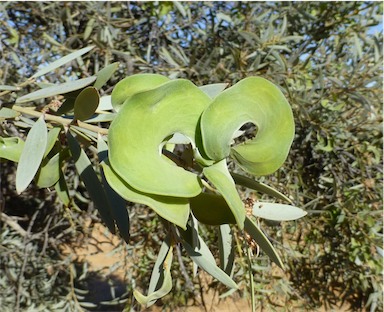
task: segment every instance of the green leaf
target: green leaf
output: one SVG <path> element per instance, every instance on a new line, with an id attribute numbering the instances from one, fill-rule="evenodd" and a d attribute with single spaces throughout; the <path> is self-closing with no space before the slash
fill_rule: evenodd
<path id="1" fill-rule="evenodd" d="M 42 161 L 46 149 L 47 141 L 47 128 L 43 116 L 41 116 L 35 123 L 30 130 L 27 136 L 25 143 L 24 148 L 20 156 L 19 162 L 17 167 L 16 178 L 16 189 L 18 194 L 24 191 L 28 186 L 34 177 L 38 170 Z"/>
<path id="2" fill-rule="evenodd" d="M 0 119 L 4 118 L 5 119 L 10 118 L 14 118 L 20 115 L 20 113 L 11 109 L 4 107 L 0 109 Z"/>
<path id="3" fill-rule="evenodd" d="M 307 215 L 307 212 L 299 208 L 294 206 L 275 203 L 257 202 L 253 206 L 252 212 L 254 216 L 259 217 L 265 219 L 277 221 L 286 221 L 295 220 Z"/>
<path id="4" fill-rule="evenodd" d="M 13 137 L 7 138 L 0 137 L 0 158 L 2 158 L 10 160 L 14 162 L 18 162 L 20 158 L 20 156 L 24 148 L 24 142 L 21 138 L 17 137 Z"/>
<path id="5" fill-rule="evenodd" d="M 220 260 L 220 265 L 224 272 L 230 276 L 232 276 L 233 268 L 234 270 L 235 251 L 232 240 L 232 230 L 228 224 L 224 224 L 219 226 L 219 237 L 218 244 Z"/>
<path id="6" fill-rule="evenodd" d="M 223 196 L 216 194 L 202 192 L 197 196 L 190 199 L 190 206 L 194 216 L 195 216 L 198 221 L 204 224 L 212 225 L 231 224 L 235 224 L 236 220 L 232 212 Z"/>
<path id="7" fill-rule="evenodd" d="M 112 93 L 111 98 L 112 105 L 115 111 L 119 111 L 124 103 L 131 97 L 135 94 L 155 88 L 164 83 L 169 81 L 169 78 L 161 75 L 155 74 L 137 74 L 128 77 L 118 82 L 114 88 Z"/>
<path id="8" fill-rule="evenodd" d="M 164 281 L 164 272 L 162 269 L 163 264 L 169 251 L 171 247 L 170 242 L 169 235 L 167 235 L 161 246 L 152 272 L 148 289 L 148 294 L 152 293 L 160 288 Z"/>
<path id="9" fill-rule="evenodd" d="M 186 228 L 186 223 L 187 223 L 190 211 L 189 206 L 189 202 L 187 198 L 182 198 L 163 196 L 143 193 L 133 188 L 119 177 L 113 170 L 108 160 L 105 160 L 102 164 L 104 174 L 108 183 L 119 195 L 128 201 L 146 205 L 150 207 L 163 218 L 175 224 L 184 229 Z"/>
<path id="10" fill-rule="evenodd" d="M 46 149 L 44 153 L 44 159 L 52 149 L 54 146 L 57 140 L 57 138 L 61 130 L 61 128 L 59 127 L 54 127 L 48 132 L 47 139 L 47 144 Z"/>
<path id="11" fill-rule="evenodd" d="M 200 87 L 199 88 L 199 89 L 206 93 L 212 100 L 214 98 L 219 94 L 226 88 L 228 84 L 226 83 L 216 83 L 214 84 L 205 85 Z"/>
<path id="12" fill-rule="evenodd" d="M 90 197 L 94 203 L 99 212 L 102 219 L 109 229 L 114 235 L 115 231 L 115 227 L 114 222 L 109 209 L 109 205 L 103 188 L 96 174 L 88 157 L 84 151 L 69 131 L 66 132 L 67 138 L 72 157 L 75 162 L 75 167 L 81 178 L 88 192 Z"/>
<path id="13" fill-rule="evenodd" d="M 226 160 L 224 159 L 219 162 L 203 169 L 203 173 L 208 179 L 218 190 L 227 202 L 240 229 L 244 228 L 245 211 L 243 203 L 238 193 L 234 182 L 229 172 L 227 167 Z"/>
<path id="14" fill-rule="evenodd" d="M 97 110 L 102 111 L 112 110 L 113 108 L 111 100 L 111 96 L 102 96 L 100 99 L 99 105 L 97 109 Z"/>
<path id="15" fill-rule="evenodd" d="M 261 182 L 256 181 L 252 179 L 235 173 L 231 173 L 232 176 L 236 184 L 258 191 L 258 192 L 266 194 L 276 198 L 279 199 L 292 203 L 292 201 L 286 196 L 275 189 Z"/>
<path id="16" fill-rule="evenodd" d="M 294 123 L 291 108 L 279 88 L 270 82 L 260 77 L 249 77 L 242 80 L 235 85 L 218 95 L 204 112 L 201 119 L 201 129 L 204 151 L 211 160 L 219 161 L 231 155 L 237 162 L 243 170 L 254 175 L 266 175 L 274 172 L 283 164 L 288 154 L 294 135 Z M 256 137 L 232 148 L 230 145 L 234 134 L 244 123 L 253 122 L 257 127 Z"/>
<path id="17" fill-rule="evenodd" d="M 284 269 L 284 266 L 277 252 L 272 245 L 268 239 L 261 230 L 250 218 L 246 217 L 245 219 L 244 226 L 245 231 L 251 236 L 272 261 L 276 263 L 280 268 Z"/>
<path id="18" fill-rule="evenodd" d="M 114 171 L 127 183 L 141 192 L 165 196 L 188 197 L 195 197 L 201 192 L 202 186 L 200 179 L 196 174 L 185 170 L 164 159 L 159 151 L 165 139 L 177 132 L 189 138 L 193 147 L 195 147 L 196 128 L 201 114 L 210 101 L 209 97 L 189 81 L 180 79 L 164 83 L 154 89 L 133 95 L 125 103 L 111 124 L 108 137 L 110 152 L 109 160 Z"/>
<path id="19" fill-rule="evenodd" d="M 121 235 L 127 244 L 129 242 L 130 234 L 130 224 L 129 215 L 126 206 L 126 201 L 115 192 L 110 186 L 107 182 L 103 171 L 101 172 L 102 184 L 105 191 L 109 206 L 109 208 L 119 230 L 120 235 Z M 108 155 L 108 147 L 103 139 L 100 134 L 98 137 L 98 146 L 97 144 L 99 161 L 102 162 Z"/>
<path id="20" fill-rule="evenodd" d="M 80 93 L 77 97 L 74 104 L 74 115 L 76 119 L 83 121 L 91 117 L 95 112 L 99 104 L 99 98 L 100 100 L 99 94 L 96 88 L 92 87 L 88 87 L 83 90 Z"/>
<path id="21" fill-rule="evenodd" d="M 112 76 L 114 72 L 115 72 L 119 65 L 119 62 L 115 62 L 107 66 L 101 70 L 96 74 L 97 78 L 94 84 L 94 87 L 99 90 L 100 89 L 104 86 L 104 85 Z"/>
<path id="22" fill-rule="evenodd" d="M 38 172 L 36 176 L 36 182 L 38 187 L 41 188 L 47 188 L 52 186 L 58 182 L 60 175 L 61 170 L 60 165 L 60 153 L 56 153 L 53 157 L 49 158 L 45 158 L 41 164 L 41 167 Z"/>
<path id="23" fill-rule="evenodd" d="M 71 53 L 51 63 L 47 66 L 46 66 L 33 75 L 31 78 L 36 78 L 50 72 L 59 67 L 79 57 L 88 52 L 94 48 L 94 46 L 90 46 Z"/>
<path id="24" fill-rule="evenodd" d="M 16 103 L 22 103 L 32 101 L 57 95 L 62 94 L 81 89 L 89 85 L 96 80 L 96 76 L 92 76 L 85 78 L 76 80 L 61 84 L 55 85 L 50 87 L 44 88 L 21 97 L 16 100 Z"/>
<path id="25" fill-rule="evenodd" d="M 163 297 L 171 291 L 172 287 L 171 267 L 173 255 L 173 249 L 171 245 L 168 252 L 168 253 L 163 263 L 162 270 L 163 270 L 164 278 L 162 286 L 157 290 L 153 292 L 147 296 L 142 295 L 139 291 L 135 290 L 133 293 L 135 298 L 139 303 L 148 307 L 157 301 L 156 300 Z"/>
<path id="26" fill-rule="evenodd" d="M 58 196 L 65 206 L 68 207 L 71 201 L 70 197 L 69 196 L 68 188 L 63 174 L 61 170 L 60 171 L 60 176 L 58 181 L 55 185 L 55 190 Z"/>
<path id="27" fill-rule="evenodd" d="M 20 89 L 20 87 L 5 85 L 0 85 L 0 91 L 19 91 Z"/>
<path id="28" fill-rule="evenodd" d="M 92 18 L 87 22 L 85 30 L 83 34 L 84 41 L 86 41 L 88 39 L 92 32 L 94 28 L 95 18 Z"/>
<path id="29" fill-rule="evenodd" d="M 200 236 L 199 237 L 198 247 L 193 248 L 184 240 L 181 241 L 187 253 L 196 264 L 201 268 L 225 285 L 231 288 L 238 288 L 237 284 L 222 270 L 217 266 L 214 258 L 212 254 L 207 246 Z"/>

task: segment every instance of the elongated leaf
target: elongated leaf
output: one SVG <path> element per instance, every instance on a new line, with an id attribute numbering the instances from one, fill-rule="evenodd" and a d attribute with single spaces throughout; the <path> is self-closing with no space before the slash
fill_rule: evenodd
<path id="1" fill-rule="evenodd" d="M 113 108 L 111 100 L 111 96 L 102 96 L 100 99 L 98 108 L 97 109 L 97 110 L 102 111 L 112 110 Z"/>
<path id="2" fill-rule="evenodd" d="M 41 188 L 45 188 L 53 186 L 59 180 L 60 176 L 61 169 L 60 168 L 60 154 L 58 153 L 53 156 L 53 157 L 44 159 L 38 172 L 36 176 L 36 180 L 37 186 Z"/>
<path id="3" fill-rule="evenodd" d="M 284 269 L 284 266 L 277 252 L 272 245 L 268 239 L 255 223 L 248 217 L 245 218 L 244 227 L 245 231 L 251 236 L 272 261 L 276 263 L 280 268 Z"/>
<path id="4" fill-rule="evenodd" d="M 182 243 L 186 251 L 191 258 L 198 266 L 217 279 L 225 285 L 231 288 L 238 288 L 237 284 L 222 270 L 217 266 L 214 258 L 212 254 L 207 246 L 199 235 L 199 248 L 192 248 L 186 241 L 182 240 Z"/>
<path id="5" fill-rule="evenodd" d="M 68 188 L 63 174 L 61 170 L 60 171 L 60 175 L 59 180 L 55 185 L 55 190 L 58 196 L 62 202 L 66 207 L 68 207 L 71 201 L 71 200 L 69 196 Z"/>
<path id="6" fill-rule="evenodd" d="M 5 85 L 0 85 L 0 91 L 16 91 L 20 90 L 20 87 Z"/>
<path id="7" fill-rule="evenodd" d="M 10 160 L 14 162 L 18 162 L 20 158 L 22 152 L 24 148 L 24 142 L 21 138 L 17 137 L 4 138 L 0 137 L 0 158 L 2 158 Z"/>
<path id="8" fill-rule="evenodd" d="M 11 109 L 4 107 L 0 109 L 0 119 L 4 118 L 5 119 L 10 118 L 14 118 L 20 115 L 20 113 Z"/>
<path id="9" fill-rule="evenodd" d="M 51 151 L 54 146 L 56 142 L 61 129 L 60 127 L 55 127 L 49 131 L 47 137 L 47 144 L 46 149 L 44 153 L 44 157 L 46 157 L 50 151 Z"/>
<path id="10" fill-rule="evenodd" d="M 245 212 L 244 206 L 235 186 L 235 184 L 227 168 L 226 159 L 223 160 L 211 166 L 207 167 L 203 169 L 203 173 L 208 179 L 218 190 L 227 202 L 240 229 L 243 229 L 244 226 Z"/>
<path id="11" fill-rule="evenodd" d="M 148 289 L 148 294 L 150 294 L 159 289 L 163 283 L 164 279 L 164 272 L 162 269 L 163 264 L 169 251 L 171 247 L 170 242 L 169 236 L 168 234 L 166 238 L 163 242 L 161 246 L 152 272 Z"/>
<path id="12" fill-rule="evenodd" d="M 266 175 L 274 172 L 283 164 L 288 154 L 294 135 L 294 121 L 290 106 L 279 88 L 270 82 L 260 77 L 248 77 L 216 96 L 209 106 L 204 112 L 201 118 L 201 132 L 205 154 L 212 160 L 219 161 L 229 156 L 233 157 L 243 170 L 254 175 Z M 253 122 L 257 127 L 257 134 L 254 138 L 234 147 L 230 146 L 234 132 L 247 122 Z"/>
<path id="13" fill-rule="evenodd" d="M 96 88 L 92 87 L 86 87 L 85 89 L 81 91 L 79 95 L 76 98 L 74 105 L 74 115 L 76 119 L 83 121 L 91 117 L 95 112 L 99 104 L 99 98 L 100 100 L 99 94 Z"/>
<path id="14" fill-rule="evenodd" d="M 61 84 L 56 85 L 39 90 L 23 96 L 17 99 L 15 103 L 23 103 L 40 99 L 50 97 L 57 95 L 62 94 L 81 89 L 89 85 L 96 80 L 96 76 L 92 76 L 85 78 L 76 80 Z"/>
<path id="15" fill-rule="evenodd" d="M 206 93 L 211 99 L 215 98 L 221 92 L 226 88 L 228 84 L 226 83 L 215 83 L 217 84 L 212 84 L 206 85 L 199 87 L 199 89 Z"/>
<path id="16" fill-rule="evenodd" d="M 147 194 L 134 189 L 124 181 L 115 173 L 110 165 L 108 160 L 105 160 L 102 164 L 103 171 L 108 183 L 120 196 L 129 201 L 146 205 L 150 207 L 163 218 L 175 224 L 184 229 L 186 228 L 186 223 L 187 223 L 190 211 L 189 206 L 189 202 L 187 198 L 181 198 Z"/>
<path id="17" fill-rule="evenodd" d="M 43 158 L 47 143 L 47 128 L 43 116 L 41 116 L 36 122 L 33 126 L 29 132 L 25 142 L 24 148 L 20 156 L 19 162 L 17 167 L 16 178 L 16 189 L 19 194 L 25 190 L 32 180 L 37 172 L 39 168 Z"/>
<path id="18" fill-rule="evenodd" d="M 109 229 L 114 235 L 115 232 L 115 227 L 111 213 L 109 209 L 109 205 L 103 188 L 96 174 L 88 157 L 84 151 L 68 130 L 67 133 L 67 138 L 72 157 L 75 162 L 75 167 L 81 178 L 92 200 L 99 212 L 102 219 Z"/>
<path id="19" fill-rule="evenodd" d="M 230 227 L 227 223 L 219 226 L 219 238 L 218 243 L 220 259 L 220 265 L 223 271 L 231 277 L 234 267 L 235 251 L 233 247 L 232 236 L 232 232 Z"/>
<path id="20" fill-rule="evenodd" d="M 59 67 L 79 57 L 88 52 L 94 48 L 94 46 L 90 46 L 71 53 L 51 63 L 47 66 L 46 66 L 33 75 L 31 78 L 36 78 L 50 72 Z"/>
<path id="21" fill-rule="evenodd" d="M 101 89 L 106 82 L 111 78 L 114 72 L 115 72 L 119 65 L 119 62 L 115 62 L 107 66 L 101 70 L 96 74 L 97 78 L 94 84 L 94 87 L 97 89 Z"/>
<path id="22" fill-rule="evenodd" d="M 263 183 L 256 181 L 255 180 L 235 173 L 231 173 L 232 176 L 236 184 L 258 191 L 258 192 L 266 194 L 276 198 L 279 199 L 292 203 L 292 201 L 286 196 L 275 189 Z"/>
<path id="23" fill-rule="evenodd" d="M 294 206 L 275 203 L 257 202 L 253 206 L 252 212 L 254 216 L 270 220 L 281 221 L 287 221 L 299 219 L 308 213 L 304 210 Z"/>
<path id="24" fill-rule="evenodd" d="M 130 234 L 130 224 L 129 215 L 126 206 L 126 201 L 113 190 L 107 182 L 103 170 L 101 173 L 102 183 L 108 200 L 109 208 L 119 230 L 120 235 L 121 235 L 127 244 L 129 242 Z M 108 155 L 108 147 L 103 139 L 100 134 L 98 137 L 98 153 L 99 161 L 102 162 Z"/>
<path id="25" fill-rule="evenodd" d="M 156 300 L 163 297 L 171 291 L 172 287 L 171 267 L 173 255 L 173 250 L 172 245 L 169 249 L 168 253 L 163 263 L 164 278 L 162 286 L 157 290 L 153 292 L 147 296 L 145 296 L 135 289 L 133 293 L 135 298 L 139 303 L 148 307 L 154 303 L 156 302 Z"/>

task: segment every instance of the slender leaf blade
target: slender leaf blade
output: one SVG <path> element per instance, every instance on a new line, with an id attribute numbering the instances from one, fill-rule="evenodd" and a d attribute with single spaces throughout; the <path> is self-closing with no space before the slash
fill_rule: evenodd
<path id="1" fill-rule="evenodd" d="M 94 46 L 91 46 L 87 47 L 71 53 L 51 63 L 40 70 L 34 74 L 31 78 L 36 78 L 50 72 L 63 65 L 85 54 L 90 51 L 94 48 Z"/>
<path id="2" fill-rule="evenodd" d="M 41 116 L 32 127 L 27 136 L 23 150 L 20 156 L 19 162 L 17 167 L 16 178 L 16 189 L 18 194 L 24 191 L 30 183 L 36 174 L 39 168 L 43 158 L 47 143 L 47 128 L 43 116 Z"/>

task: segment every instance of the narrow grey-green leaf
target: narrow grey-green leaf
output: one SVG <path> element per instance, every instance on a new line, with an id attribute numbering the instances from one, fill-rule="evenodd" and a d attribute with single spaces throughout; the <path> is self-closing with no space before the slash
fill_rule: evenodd
<path id="1" fill-rule="evenodd" d="M 67 185 L 63 174 L 61 170 L 60 171 L 60 176 L 59 180 L 55 185 L 55 190 L 58 196 L 65 206 L 68 207 L 69 205 L 71 200 L 70 199 Z"/>
<path id="2" fill-rule="evenodd" d="M 231 288 L 238 288 L 237 284 L 222 270 L 217 266 L 214 258 L 212 254 L 207 246 L 199 235 L 199 242 L 200 248 L 192 248 L 187 242 L 183 240 L 182 243 L 187 253 L 191 258 L 198 266 L 217 279 L 225 285 Z"/>
<path id="3" fill-rule="evenodd" d="M 58 153 L 53 156 L 54 157 L 44 159 L 38 172 L 36 176 L 36 183 L 39 188 L 47 188 L 53 186 L 59 180 L 60 176 L 60 154 Z"/>
<path id="4" fill-rule="evenodd" d="M 148 294 L 152 293 L 160 288 L 164 280 L 164 272 L 162 269 L 163 263 L 168 253 L 170 248 L 171 248 L 170 243 L 169 235 L 168 234 L 166 238 L 163 242 L 161 246 L 152 272 L 148 289 Z"/>
<path id="5" fill-rule="evenodd" d="M 11 109 L 4 107 L 0 109 L 0 119 L 4 118 L 5 119 L 10 118 L 14 118 L 20 115 L 20 113 Z"/>
<path id="6" fill-rule="evenodd" d="M 145 296 L 135 289 L 133 293 L 135 298 L 139 303 L 148 307 L 156 302 L 156 300 L 163 297 L 171 291 L 172 287 L 171 267 L 173 255 L 173 250 L 172 246 L 171 246 L 166 257 L 166 258 L 163 263 L 164 278 L 162 286 L 159 289 L 152 293 L 147 296 Z"/>
<path id="7" fill-rule="evenodd" d="M 81 178 L 91 198 L 99 212 L 101 217 L 109 229 L 114 235 L 115 232 L 115 227 L 113 219 L 109 210 L 109 205 L 103 188 L 96 174 L 88 157 L 84 151 L 76 140 L 68 130 L 67 135 L 68 142 L 72 157 L 75 162 L 75 167 Z"/>
<path id="8" fill-rule="evenodd" d="M 91 117 L 95 112 L 99 104 L 99 98 L 100 100 L 99 94 L 96 88 L 92 87 L 86 87 L 85 89 L 81 91 L 79 95 L 76 98 L 74 105 L 74 115 L 76 119 L 83 121 Z"/>
<path id="9" fill-rule="evenodd" d="M 228 84 L 226 83 L 216 83 L 214 84 L 205 85 L 200 87 L 199 88 L 199 89 L 206 93 L 212 100 L 215 97 L 226 88 Z"/>
<path id="10" fill-rule="evenodd" d="M 0 85 L 0 91 L 16 91 L 20 90 L 20 87 L 5 85 Z"/>
<path id="11" fill-rule="evenodd" d="M 251 236 L 272 261 L 276 263 L 280 268 L 284 269 L 284 266 L 277 252 L 268 239 L 257 225 L 248 217 L 246 217 L 244 224 L 244 228 L 247 233 Z"/>
<path id="12" fill-rule="evenodd" d="M 111 64 L 102 69 L 96 74 L 97 78 L 94 84 L 94 87 L 97 89 L 101 89 L 106 82 L 111 78 L 114 72 L 115 72 L 119 65 L 119 62 L 115 62 Z"/>
<path id="13" fill-rule="evenodd" d="M 51 63 L 40 70 L 31 77 L 32 78 L 36 78 L 54 70 L 55 69 L 79 57 L 88 52 L 94 48 L 94 46 L 91 46 L 87 47 L 71 53 Z"/>
<path id="14" fill-rule="evenodd" d="M 287 221 L 299 219 L 308 213 L 304 210 L 294 206 L 275 203 L 257 202 L 253 205 L 252 215 L 258 217 L 270 220 L 279 221 Z"/>
<path id="15" fill-rule="evenodd" d="M 234 263 L 235 255 L 233 246 L 232 241 L 232 232 L 230 227 L 228 224 L 224 224 L 219 226 L 219 239 L 218 243 L 220 260 L 220 265 L 224 272 L 226 272 L 231 277 L 232 273 L 234 267 Z"/>
<path id="16" fill-rule="evenodd" d="M 258 191 L 258 192 L 266 194 L 276 198 L 279 199 L 292 203 L 292 201 L 286 196 L 275 189 L 265 184 L 244 176 L 235 173 L 231 173 L 232 176 L 236 184 Z"/>
<path id="17" fill-rule="evenodd" d="M 59 127 L 55 127 L 49 131 L 47 137 L 47 144 L 46 149 L 44 155 L 44 159 L 52 149 L 56 142 L 58 136 L 61 130 L 61 128 Z"/>
<path id="18" fill-rule="evenodd" d="M 84 88 L 92 83 L 96 80 L 96 76 L 89 77 L 56 85 L 35 91 L 21 97 L 16 100 L 16 103 L 23 103 L 53 96 L 66 93 Z"/>
<path id="19" fill-rule="evenodd" d="M 43 158 L 47 143 L 47 128 L 43 116 L 41 116 L 36 122 L 30 130 L 27 136 L 25 143 L 24 148 L 20 156 L 19 162 L 17 167 L 16 178 L 16 189 L 19 194 L 25 190 L 32 180 L 37 172 L 39 168 Z"/>
<path id="20" fill-rule="evenodd" d="M 19 160 L 24 147 L 24 142 L 21 138 L 17 137 L 4 138 L 0 137 L 0 158 L 2 158 L 10 160 L 14 162 L 18 162 Z"/>

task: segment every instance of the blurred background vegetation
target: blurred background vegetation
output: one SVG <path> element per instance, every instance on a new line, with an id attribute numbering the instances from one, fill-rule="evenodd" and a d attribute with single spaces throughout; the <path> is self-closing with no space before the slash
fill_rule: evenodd
<path id="1" fill-rule="evenodd" d="M 383 302 L 382 293 L 383 250 L 382 193 L 383 7 L 381 2 L 0 2 L 0 85 L 18 86 L 19 92 L 0 91 L 0 107 L 11 107 L 17 96 L 33 91 L 32 86 L 23 84 L 39 67 L 77 49 L 92 45 L 97 46 L 81 60 L 74 61 L 44 77 L 39 83 L 56 83 L 89 76 L 112 62 L 120 61 L 120 67 L 102 93 L 109 94 L 118 80 L 135 73 L 158 73 L 174 78 L 188 78 L 198 85 L 220 82 L 232 84 L 245 77 L 253 75 L 264 77 L 279 85 L 293 107 L 296 125 L 296 135 L 287 163 L 275 174 L 260 179 L 291 197 L 296 205 L 308 211 L 308 216 L 298 221 L 263 226 L 287 264 L 286 274 L 277 271 L 262 253 L 252 263 L 256 284 L 258 308 L 268 310 L 313 310 L 320 307 L 345 306 L 355 310 L 381 311 Z M 81 183 L 73 172 L 73 164 L 67 164 L 66 179 L 71 188 L 72 203 L 68 208 L 59 202 L 54 191 L 31 186 L 21 195 L 15 194 L 15 165 L 7 161 L 1 161 L 0 305 L 3 311 L 69 310 L 130 311 L 140 310 L 132 301 L 132 288 L 137 286 L 146 288 L 162 237 L 158 230 L 159 221 L 151 211 L 139 206 L 128 206 L 131 217 L 131 244 L 118 243 L 113 252 L 124 252 L 120 262 L 109 268 L 110 274 L 89 271 L 86 259 L 75 262 L 61 246 L 80 246 L 89 243 L 92 227 L 100 221 Z M 223 286 L 213 281 L 189 280 L 181 273 L 192 269 L 188 261 L 181 252 L 173 274 L 175 278 L 173 292 L 158 303 L 164 310 L 193 304 L 205 307 L 203 295 L 210 290 L 225 296 L 249 298 L 245 259 L 239 258 L 234 278 L 241 287 L 235 294 L 228 294 Z M 0 136 L 26 136 L 22 120 L 15 124 L 0 119 Z M 103 298 L 94 296 L 94 280 L 103 285 Z M 214 242 L 217 232 L 207 226 L 206 237 Z M 140 259 L 139 266 L 130 267 L 131 259 Z M 119 270 L 125 271 L 117 279 L 113 273 Z"/>

